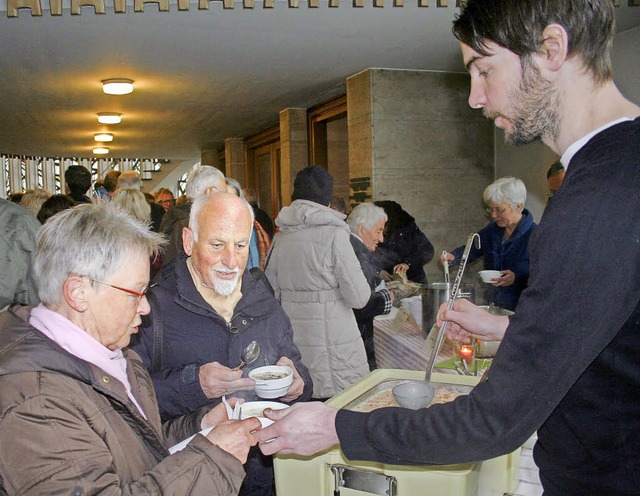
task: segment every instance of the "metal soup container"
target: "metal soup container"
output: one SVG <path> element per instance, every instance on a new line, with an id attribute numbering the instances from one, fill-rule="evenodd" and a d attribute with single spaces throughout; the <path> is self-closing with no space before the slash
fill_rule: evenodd
<path id="1" fill-rule="evenodd" d="M 437 282 L 425 285 L 422 295 L 423 315 L 423 333 L 426 335 L 435 323 L 438 310 L 442 303 L 446 303 L 449 299 L 450 290 L 454 283 Z M 472 302 L 475 302 L 475 286 L 470 283 L 462 283 L 459 290 L 458 297 L 467 299 Z"/>

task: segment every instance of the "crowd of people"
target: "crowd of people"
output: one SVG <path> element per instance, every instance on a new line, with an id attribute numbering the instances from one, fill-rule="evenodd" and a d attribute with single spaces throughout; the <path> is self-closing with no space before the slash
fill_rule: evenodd
<path id="1" fill-rule="evenodd" d="M 339 445 L 347 458 L 405 465 L 450 464 L 487 459 L 513 451 L 537 431 L 535 458 L 546 495 L 639 494 L 640 465 L 638 326 L 640 319 L 640 287 L 633 275 L 640 267 L 640 225 L 633 206 L 639 200 L 640 108 L 622 97 L 612 81 L 609 53 L 613 27 L 612 5 L 606 0 L 594 0 L 587 11 L 580 0 L 538 1 L 468 0 L 453 24 L 471 80 L 470 105 L 494 120 L 512 145 L 541 140 L 562 158 L 548 172 L 550 200 L 538 226 L 525 206 L 527 190 L 520 178 L 503 177 L 488 185 L 482 197 L 491 222 L 479 229 L 481 247 L 470 251 L 469 261 L 483 257 L 485 268 L 499 271 L 487 296 L 490 303 L 515 311 L 513 317 L 494 316 L 462 298 L 438 313 L 438 323 L 450 322 L 449 337 L 504 340 L 485 381 L 454 402 L 415 411 L 394 408 L 365 413 L 334 409 L 323 403 L 377 367 L 373 339 L 373 318 L 390 312 L 398 297 L 385 283 L 396 275 L 423 285 L 435 249 L 409 212 L 392 199 L 349 205 L 334 196 L 332 177 L 323 166 L 305 166 L 294 178 L 292 201 L 272 219 L 259 207 L 254 194 L 213 166 L 199 166 L 188 175 L 184 199 L 163 188 L 146 196 L 138 173 L 112 170 L 92 186 L 91 173 L 79 164 L 65 170 L 65 195 L 33 190 L 0 200 L 0 254 L 0 443 L 11 448 L 0 452 L 0 494 L 192 494 L 268 496 L 275 494 L 273 453 L 308 455 Z M 292 406 L 264 412 L 274 423 L 264 429 L 256 418 L 228 419 L 226 407 L 257 399 L 249 372 L 260 365 L 286 365 L 292 369 L 293 383 L 278 401 Z M 255 341 L 261 346 L 258 360 L 239 368 L 245 348 Z M 440 263 L 460 264 L 463 246 L 440 254 Z M 169 452 L 170 446 L 192 435 L 184 450 Z M 610 220 L 624 221 L 624 231 Z"/>

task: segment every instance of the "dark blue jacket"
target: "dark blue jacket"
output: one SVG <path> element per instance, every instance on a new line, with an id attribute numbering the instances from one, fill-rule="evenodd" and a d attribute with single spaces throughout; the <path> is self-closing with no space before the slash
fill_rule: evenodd
<path id="1" fill-rule="evenodd" d="M 525 208 L 522 213 L 522 219 L 508 240 L 503 242 L 505 228 L 500 227 L 493 221 L 479 232 L 481 244 L 480 249 L 472 248 L 470 252 L 468 262 L 471 262 L 484 255 L 484 268 L 488 270 L 512 270 L 515 275 L 515 282 L 510 286 L 496 287 L 488 286 L 487 297 L 488 301 L 500 307 L 511 310 L 515 309 L 522 292 L 527 286 L 529 275 L 529 255 L 528 250 L 529 238 L 536 225 L 530 212 Z M 458 265 L 465 246 L 460 246 L 451 252 L 456 257 L 452 265 Z"/>
<path id="2" fill-rule="evenodd" d="M 202 406 L 213 406 L 219 403 L 219 399 L 211 400 L 206 397 L 199 383 L 198 372 L 201 365 L 215 361 L 229 367 L 238 365 L 243 348 L 255 339 L 260 344 L 261 354 L 257 362 L 244 368 L 245 377 L 254 367 L 275 363 L 284 355 L 292 360 L 305 383 L 304 391 L 297 401 L 310 400 L 312 389 L 312 380 L 305 365 L 301 361 L 300 352 L 293 342 L 293 331 L 288 317 L 262 281 L 256 281 L 246 270 L 242 279 L 242 297 L 236 306 L 232 320 L 229 324 L 211 308 L 196 289 L 186 264 L 186 254 L 174 258 L 157 276 L 152 292 L 159 302 L 163 320 L 163 362 L 161 370 L 151 370 L 153 339 L 153 312 L 143 318 L 143 323 L 132 347 L 140 356 L 150 372 L 154 385 L 162 417 L 167 419 L 191 412 Z M 246 400 L 257 400 L 252 391 L 245 394 Z"/>

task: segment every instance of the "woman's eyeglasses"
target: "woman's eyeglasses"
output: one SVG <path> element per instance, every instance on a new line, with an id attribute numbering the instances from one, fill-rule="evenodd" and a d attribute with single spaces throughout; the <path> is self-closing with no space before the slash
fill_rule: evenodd
<path id="1" fill-rule="evenodd" d="M 490 215 L 494 214 L 501 215 L 505 213 L 507 209 L 508 208 L 485 208 L 486 212 Z"/>
<path id="2" fill-rule="evenodd" d="M 139 298 L 145 297 L 152 286 L 148 286 L 141 292 L 117 286 L 101 281 L 90 278 L 87 278 L 91 281 L 100 284 L 105 285 L 110 287 L 124 292 L 130 295 L 135 296 Z"/>

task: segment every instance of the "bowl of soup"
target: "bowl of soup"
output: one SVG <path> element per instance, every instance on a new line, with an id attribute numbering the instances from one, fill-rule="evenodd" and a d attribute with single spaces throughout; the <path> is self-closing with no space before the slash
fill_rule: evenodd
<path id="1" fill-rule="evenodd" d="M 256 368 L 249 373 L 249 377 L 255 381 L 255 391 L 256 395 L 262 398 L 269 399 L 278 398 L 286 395 L 293 381 L 293 371 L 291 367 L 287 366 L 270 365 Z"/>

